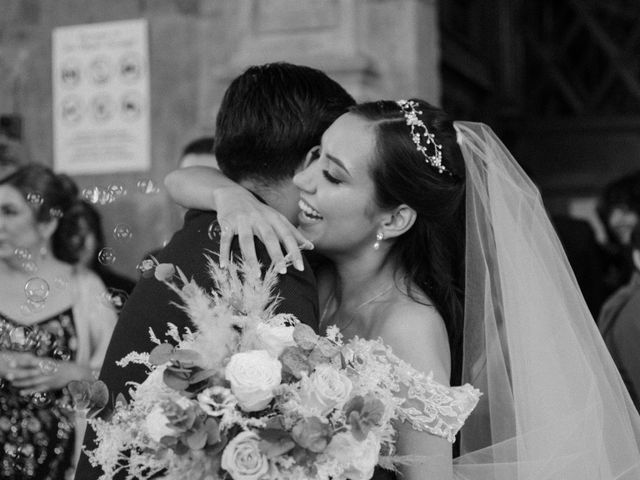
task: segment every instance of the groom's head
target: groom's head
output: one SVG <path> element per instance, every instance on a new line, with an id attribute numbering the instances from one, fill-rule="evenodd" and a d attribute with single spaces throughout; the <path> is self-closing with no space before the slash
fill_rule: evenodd
<path id="1" fill-rule="evenodd" d="M 263 196 L 272 205 L 290 218 L 297 212 L 297 193 L 291 182 L 293 176 L 303 163 L 307 152 L 314 146 L 319 144 L 322 135 L 331 123 L 356 102 L 339 84 L 317 69 L 285 63 L 273 63 L 251 67 L 233 81 L 224 95 L 217 118 L 215 136 L 215 154 L 221 171 L 234 181 L 242 183 Z"/>

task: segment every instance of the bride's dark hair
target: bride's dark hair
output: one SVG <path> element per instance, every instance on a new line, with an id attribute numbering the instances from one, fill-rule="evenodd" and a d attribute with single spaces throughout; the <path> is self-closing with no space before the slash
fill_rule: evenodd
<path id="1" fill-rule="evenodd" d="M 377 204 L 382 208 L 392 208 L 404 203 L 417 211 L 417 218 L 411 229 L 397 239 L 391 248 L 391 254 L 406 274 L 408 287 L 417 287 L 427 295 L 444 320 L 448 334 L 452 359 L 451 382 L 456 385 L 460 382 L 461 341 L 464 312 L 464 241 L 465 237 L 464 200 L 465 169 L 462 154 L 456 140 L 456 133 L 452 121 L 445 112 L 421 100 L 413 99 L 421 113 L 418 117 L 442 147 L 442 162 L 447 171 L 442 173 L 426 162 L 425 154 L 417 150 L 403 111 L 395 101 L 381 101 L 359 104 L 349 111 L 371 122 L 376 139 L 375 156 L 371 172 L 375 187 Z M 412 298 L 421 301 L 413 293 Z"/>

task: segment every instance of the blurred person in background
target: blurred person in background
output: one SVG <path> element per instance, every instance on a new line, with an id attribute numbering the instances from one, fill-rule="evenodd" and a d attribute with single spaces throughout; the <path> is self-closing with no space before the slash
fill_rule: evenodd
<path id="1" fill-rule="evenodd" d="M 65 388 L 71 380 L 92 380 L 99 371 L 116 321 L 116 314 L 110 305 L 101 301 L 106 293 L 105 286 L 97 275 L 78 263 L 78 251 L 68 233 L 79 231 L 73 224 L 78 218 L 67 214 L 78 202 L 76 185 L 66 176 L 54 174 L 49 168 L 31 163 L 18 168 L 0 181 L 0 446 L 0 479 L 60 480 L 71 474 L 79 451 L 76 433 L 80 439 L 85 427 L 68 408 L 68 394 Z"/>
<path id="2" fill-rule="evenodd" d="M 630 243 L 631 233 L 640 220 L 640 170 L 619 178 L 606 186 L 599 201 L 598 214 L 607 232 L 608 242 L 604 247 L 605 259 L 605 266 L 603 279 L 605 286 L 605 298 L 627 283 L 633 271 L 632 267 Z"/>
<path id="3" fill-rule="evenodd" d="M 24 149 L 20 143 L 6 136 L 0 130 L 0 179 L 5 177 L 12 172 L 16 170 L 19 166 L 27 163 L 27 158 Z"/>
<path id="4" fill-rule="evenodd" d="M 66 233 L 73 248 L 76 252 L 76 262 L 86 267 L 96 273 L 108 289 L 113 289 L 130 294 L 136 284 L 133 280 L 116 272 L 99 261 L 99 253 L 106 245 L 101 215 L 98 210 L 86 201 L 77 201 L 66 214 L 72 220 L 63 227 L 70 229 Z"/>
<path id="5" fill-rule="evenodd" d="M 588 221 L 571 216 L 567 211 L 549 213 L 551 221 L 558 236 L 588 307 L 595 320 L 605 299 L 603 279 L 604 257 L 602 249 L 597 240 L 594 229 Z M 537 176 L 531 167 L 527 165 L 520 165 L 541 192 L 542 190 L 537 182 Z"/>
<path id="6" fill-rule="evenodd" d="M 180 158 L 178 168 L 183 168 L 193 166 L 207 166 L 215 168 L 218 168 L 218 166 L 214 152 L 214 138 L 211 136 L 205 136 L 190 141 L 183 149 Z"/>
<path id="7" fill-rule="evenodd" d="M 598 322 L 599 328 L 613 358 L 628 389 L 636 408 L 640 411 L 640 355 L 638 355 L 638 346 L 640 342 L 640 224 L 637 223 L 635 227 L 629 235 L 629 244 L 631 252 L 631 266 L 632 272 L 630 281 L 614 293 L 603 306 Z"/>

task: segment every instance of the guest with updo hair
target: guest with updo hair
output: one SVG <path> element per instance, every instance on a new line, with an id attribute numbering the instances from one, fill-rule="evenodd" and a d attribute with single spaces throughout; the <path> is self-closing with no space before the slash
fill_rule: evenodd
<path id="1" fill-rule="evenodd" d="M 79 451 L 74 445 L 76 432 L 81 435 L 84 428 L 69 410 L 67 384 L 74 380 L 92 380 L 100 369 L 117 315 L 107 301 L 105 286 L 96 274 L 78 263 L 69 232 L 77 232 L 76 217 L 68 214 L 78 202 L 78 188 L 69 177 L 56 174 L 45 166 L 31 164 L 21 167 L 0 181 L 0 356 L 0 420 L 12 428 L 0 427 L 0 439 L 4 452 L 0 462 L 0 478 L 25 479 L 62 479 L 72 471 Z"/>

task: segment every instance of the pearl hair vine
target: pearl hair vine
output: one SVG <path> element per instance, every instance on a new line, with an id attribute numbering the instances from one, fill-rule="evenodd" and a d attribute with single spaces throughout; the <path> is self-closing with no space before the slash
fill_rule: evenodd
<path id="1" fill-rule="evenodd" d="M 422 153 L 425 158 L 426 163 L 437 169 L 439 173 L 453 174 L 442 164 L 442 145 L 436 142 L 435 137 L 428 129 L 422 120 L 417 116 L 423 112 L 417 109 L 418 103 L 412 100 L 398 100 L 396 103 L 401 109 L 405 118 L 406 124 L 411 128 L 411 136 L 417 150 Z M 433 149 L 433 153 L 429 153 L 428 148 Z"/>

